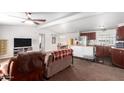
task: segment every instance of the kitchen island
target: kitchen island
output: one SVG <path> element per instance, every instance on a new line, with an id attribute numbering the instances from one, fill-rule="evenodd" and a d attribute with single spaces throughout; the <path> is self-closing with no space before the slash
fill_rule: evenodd
<path id="1" fill-rule="evenodd" d="M 93 60 L 94 58 L 95 60 L 95 47 L 93 46 L 85 46 L 75 45 L 70 47 L 73 49 L 73 56 L 76 57 L 87 59 Z"/>

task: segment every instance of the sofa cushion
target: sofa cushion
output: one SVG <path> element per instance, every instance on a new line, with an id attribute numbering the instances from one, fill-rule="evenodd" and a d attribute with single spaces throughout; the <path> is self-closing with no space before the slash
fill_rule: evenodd
<path id="1" fill-rule="evenodd" d="M 10 79 L 13 80 L 42 80 L 44 75 L 45 70 L 45 66 L 44 62 L 45 58 L 45 54 L 44 54 L 40 52 L 31 52 L 29 53 L 22 53 L 17 56 L 18 57 L 14 59 L 12 58 L 9 64 L 9 69 L 8 71 L 9 75 L 13 76 L 15 78 Z M 12 64 L 12 68 L 11 66 Z M 13 72 L 10 72 L 11 71 Z"/>
<path id="2" fill-rule="evenodd" d="M 22 73 L 26 73 L 30 72 L 29 64 L 32 64 L 30 63 L 31 61 L 30 55 L 27 54 L 29 53 L 20 53 L 22 54 L 18 54 L 17 59 L 17 60 L 16 64 L 17 62 L 16 66 L 18 67 L 17 70 L 17 71 Z"/>

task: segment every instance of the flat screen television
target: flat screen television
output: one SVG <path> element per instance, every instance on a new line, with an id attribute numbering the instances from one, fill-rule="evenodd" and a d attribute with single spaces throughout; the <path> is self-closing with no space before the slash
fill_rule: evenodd
<path id="1" fill-rule="evenodd" d="M 14 47 L 25 47 L 32 46 L 32 39 L 30 38 L 14 38 Z"/>

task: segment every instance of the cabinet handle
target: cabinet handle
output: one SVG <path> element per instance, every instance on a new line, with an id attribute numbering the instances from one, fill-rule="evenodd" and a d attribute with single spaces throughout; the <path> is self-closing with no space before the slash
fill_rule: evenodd
<path id="1" fill-rule="evenodd" d="M 122 51 L 119 52 L 122 53 Z"/>

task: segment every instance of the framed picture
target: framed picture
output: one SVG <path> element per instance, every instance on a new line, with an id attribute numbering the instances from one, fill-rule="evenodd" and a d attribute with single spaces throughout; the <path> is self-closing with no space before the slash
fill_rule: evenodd
<path id="1" fill-rule="evenodd" d="M 56 44 L 56 36 L 52 35 L 52 44 Z"/>

